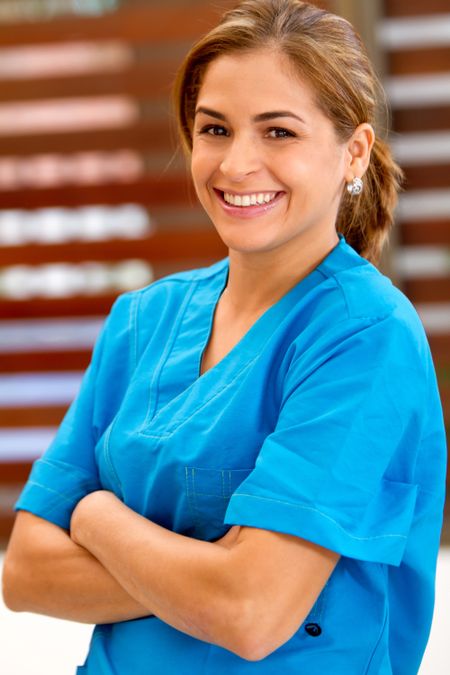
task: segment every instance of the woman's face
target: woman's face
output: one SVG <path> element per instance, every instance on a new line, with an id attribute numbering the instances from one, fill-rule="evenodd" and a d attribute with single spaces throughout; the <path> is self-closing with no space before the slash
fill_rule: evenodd
<path id="1" fill-rule="evenodd" d="M 267 251 L 283 247 L 292 247 L 321 235 L 337 238 L 335 228 L 336 217 L 345 181 L 352 178 L 349 168 L 352 159 L 347 144 L 338 143 L 332 124 L 316 105 L 311 87 L 294 73 L 287 58 L 272 51 L 256 51 L 218 57 L 208 67 L 198 96 L 193 132 L 192 175 L 199 199 L 226 245 L 231 249 L 247 252 Z"/>

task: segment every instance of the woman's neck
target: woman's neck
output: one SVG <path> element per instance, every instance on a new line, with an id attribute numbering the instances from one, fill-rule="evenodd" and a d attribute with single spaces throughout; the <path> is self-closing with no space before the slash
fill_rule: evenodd
<path id="1" fill-rule="evenodd" d="M 246 253 L 233 250 L 229 251 L 229 277 L 223 296 L 228 306 L 238 315 L 256 314 L 266 310 L 275 303 L 300 281 L 313 271 L 338 243 L 339 239 L 336 234 L 320 242 L 316 240 L 304 245 L 301 250 L 288 254 L 283 249 L 254 253 Z"/>

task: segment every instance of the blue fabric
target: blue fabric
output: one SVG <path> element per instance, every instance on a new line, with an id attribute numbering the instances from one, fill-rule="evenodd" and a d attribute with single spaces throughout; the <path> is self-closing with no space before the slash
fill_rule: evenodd
<path id="1" fill-rule="evenodd" d="M 423 328 L 410 302 L 390 282 L 341 239 L 338 245 L 317 268 L 268 310 L 220 363 L 199 377 L 201 357 L 209 337 L 215 306 L 227 282 L 227 259 L 209 268 L 176 274 L 118 299 L 107 321 L 78 395 L 47 454 L 37 462 L 17 505 L 68 529 L 72 510 L 83 495 L 100 487 L 111 490 L 136 512 L 177 533 L 213 541 L 235 524 L 286 532 L 341 553 L 340 561 L 306 621 L 287 643 L 259 663 L 245 661 L 225 649 L 191 638 L 154 617 L 97 627 L 83 672 L 94 674 L 211 675 L 255 673 L 268 674 L 411 675 L 417 672 L 429 631 L 433 609 L 435 568 L 442 520 L 446 455 L 443 420 L 432 360 Z"/>

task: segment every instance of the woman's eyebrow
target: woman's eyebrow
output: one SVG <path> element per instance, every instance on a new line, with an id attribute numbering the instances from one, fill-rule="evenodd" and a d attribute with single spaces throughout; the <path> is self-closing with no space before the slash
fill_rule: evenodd
<path id="1" fill-rule="evenodd" d="M 290 117 L 295 119 L 299 121 L 304 124 L 307 124 L 302 118 L 294 113 L 289 111 L 282 111 L 270 111 L 259 114 L 253 117 L 253 122 L 258 122 L 269 121 L 277 118 Z M 195 111 L 195 115 L 202 113 L 220 120 L 223 121 L 227 119 L 225 115 L 212 109 L 207 108 L 200 105 Z"/>
<path id="2" fill-rule="evenodd" d="M 293 118 L 299 121 L 304 124 L 306 124 L 305 120 L 293 112 L 287 111 L 281 110 L 283 111 L 273 111 L 261 113 L 257 115 L 253 118 L 253 121 L 258 122 L 263 121 L 267 121 L 278 118 L 289 117 Z"/>
<path id="3" fill-rule="evenodd" d="M 195 110 L 195 115 L 202 113 L 220 120 L 222 121 L 226 121 L 226 116 L 221 113 L 218 112 L 211 109 L 200 106 Z"/>

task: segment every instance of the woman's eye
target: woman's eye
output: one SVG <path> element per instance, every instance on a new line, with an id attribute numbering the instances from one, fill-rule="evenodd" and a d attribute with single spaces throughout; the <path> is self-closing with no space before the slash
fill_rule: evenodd
<path id="1" fill-rule="evenodd" d="M 280 128 L 276 127 L 277 128 L 272 128 L 268 130 L 268 136 L 271 138 L 291 138 L 296 137 L 294 133 L 284 128 Z"/>
<path id="2" fill-rule="evenodd" d="M 202 128 L 201 128 L 199 133 L 202 134 L 208 134 L 214 136 L 223 136 L 227 135 L 227 131 L 224 127 L 217 125 L 208 125 Z"/>

